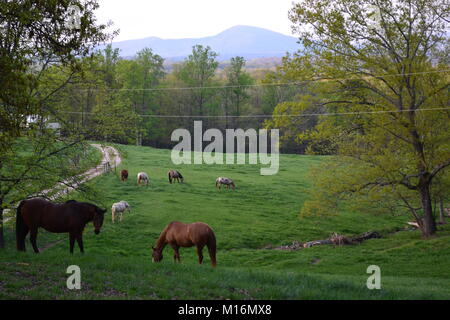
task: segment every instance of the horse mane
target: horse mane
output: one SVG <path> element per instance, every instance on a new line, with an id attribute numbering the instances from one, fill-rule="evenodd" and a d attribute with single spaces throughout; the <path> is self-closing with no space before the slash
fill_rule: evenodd
<path id="1" fill-rule="evenodd" d="M 184 179 L 180 172 L 178 171 L 176 171 L 181 179 Z"/>
<path id="2" fill-rule="evenodd" d="M 171 226 L 173 223 L 174 222 L 170 223 L 164 228 L 159 237 L 156 244 L 156 249 L 161 250 L 165 247 L 166 243 L 165 244 L 166 239 L 166 235 L 168 230 Z"/>
<path id="3" fill-rule="evenodd" d="M 74 200 L 69 200 L 62 204 L 67 205 L 75 205 L 75 207 L 93 207 L 95 211 L 96 212 L 98 213 L 102 211 L 104 209 L 102 209 L 98 206 L 94 204 L 87 202 L 81 202 Z M 93 219 L 94 216 L 91 217 L 88 218 Z"/>

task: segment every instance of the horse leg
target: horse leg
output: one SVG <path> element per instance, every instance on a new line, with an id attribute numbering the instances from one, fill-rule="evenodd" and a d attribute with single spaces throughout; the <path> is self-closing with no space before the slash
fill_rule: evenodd
<path id="1" fill-rule="evenodd" d="M 80 252 L 83 253 L 84 253 L 84 248 L 83 244 L 82 233 L 80 232 L 76 237 L 76 239 L 78 243 L 79 249 L 80 247 Z"/>
<path id="2" fill-rule="evenodd" d="M 174 262 L 177 262 L 178 259 L 178 262 L 182 262 L 180 261 L 179 246 L 176 244 L 171 244 L 172 247 L 174 251 Z"/>
<path id="3" fill-rule="evenodd" d="M 33 249 L 35 253 L 39 253 L 39 250 L 37 246 L 37 237 L 38 229 L 36 228 L 30 230 L 30 241 L 32 245 Z"/>
<path id="4" fill-rule="evenodd" d="M 123 211 L 121 211 L 120 214 L 120 222 L 122 222 L 123 215 Z"/>
<path id="5" fill-rule="evenodd" d="M 26 237 L 28 233 L 28 231 L 27 229 L 25 233 L 25 231 L 20 232 L 16 237 L 17 237 L 17 247 L 19 251 L 26 251 L 26 247 L 25 243 Z"/>
<path id="6" fill-rule="evenodd" d="M 203 255 L 202 251 L 203 249 L 203 245 L 199 245 L 197 246 L 197 250 L 198 260 L 199 264 L 202 264 L 203 259 Z"/>
<path id="7" fill-rule="evenodd" d="M 26 247 L 25 243 L 26 237 L 27 236 L 29 232 L 29 228 L 28 227 L 23 220 L 24 219 L 20 216 L 15 219 L 22 219 L 21 223 L 16 227 L 16 235 L 17 249 L 20 251 L 26 251 Z"/>
<path id="8" fill-rule="evenodd" d="M 213 243 L 207 244 L 209 254 L 213 268 L 217 266 L 216 255 L 216 247 L 215 240 Z"/>
<path id="9" fill-rule="evenodd" d="M 73 254 L 74 246 L 75 238 L 75 234 L 71 232 L 69 235 L 70 251 L 71 254 Z"/>

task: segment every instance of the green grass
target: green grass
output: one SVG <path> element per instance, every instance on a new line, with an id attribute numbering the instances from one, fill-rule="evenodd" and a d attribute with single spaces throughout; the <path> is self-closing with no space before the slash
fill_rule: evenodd
<path id="1" fill-rule="evenodd" d="M 0 255 L 0 298 L 85 299 L 95 298 L 136 299 L 450 299 L 450 225 L 442 226 L 436 237 L 423 241 L 418 231 L 392 232 L 404 228 L 408 216 L 372 215 L 361 212 L 342 212 L 336 216 L 299 218 L 299 212 L 311 183 L 308 172 L 312 166 L 325 161 L 325 157 L 311 156 L 282 155 L 280 159 L 280 173 L 272 176 L 260 176 L 259 165 L 171 165 L 170 150 L 161 150 L 145 147 L 117 146 L 125 158 L 116 174 L 111 173 L 95 179 L 90 183 L 104 194 L 104 198 L 97 201 L 109 208 L 101 234 L 94 236 L 92 224 L 88 225 L 84 234 L 86 254 L 80 255 L 77 246 L 73 257 L 69 254 L 67 237 L 40 231 L 37 244 L 41 247 L 60 239 L 64 240 L 39 255 L 33 254 L 27 241 L 28 253 L 17 253 L 14 248 L 14 236 L 12 226 L 8 225 L 6 232 L 8 246 Z M 172 259 L 173 252 L 169 247 L 165 248 L 163 261 L 159 264 L 151 264 L 151 249 L 163 228 L 172 220 L 187 222 L 202 221 L 209 224 L 215 231 L 218 243 L 218 268 L 212 269 L 205 249 L 204 265 L 198 266 L 194 248 L 181 248 L 182 264 L 175 264 Z M 278 246 L 289 244 L 294 240 L 303 241 L 328 238 L 333 231 L 351 236 L 370 230 L 380 231 L 385 237 L 366 241 L 360 245 L 343 247 L 319 246 L 297 251 L 285 251 L 262 249 L 268 245 Z M 66 289 L 66 267 L 72 264 L 80 265 L 82 272 L 82 289 L 74 292 Z M 134 211 L 125 214 L 123 223 L 111 224 L 110 204 L 124 199 L 132 205 Z M 366 268 L 373 264 L 381 267 L 382 290 L 368 290 Z M 235 179 L 237 190 L 215 190 L 214 183 L 217 176 L 227 176 Z M 169 185 L 167 177 L 168 169 L 179 169 L 185 177 L 185 183 Z M 149 188 L 136 186 L 136 173 L 143 170 L 149 174 L 151 182 Z M 124 167 L 131 173 L 129 181 L 121 184 L 117 173 Z"/>

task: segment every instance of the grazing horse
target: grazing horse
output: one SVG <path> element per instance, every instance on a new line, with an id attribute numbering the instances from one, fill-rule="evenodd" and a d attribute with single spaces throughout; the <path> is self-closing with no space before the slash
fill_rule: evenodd
<path id="1" fill-rule="evenodd" d="M 125 201 L 121 201 L 117 203 L 114 203 L 112 206 L 112 221 L 114 224 L 116 216 L 116 215 L 120 215 L 120 223 L 122 220 L 123 211 L 124 212 L 127 210 L 131 212 L 131 206 Z"/>
<path id="2" fill-rule="evenodd" d="M 227 189 L 231 188 L 229 187 L 231 186 L 234 191 L 235 189 L 235 185 L 232 179 L 224 177 L 218 177 L 216 180 L 216 184 L 215 182 L 216 188 L 222 189 L 221 188 L 221 184 L 226 185 Z"/>
<path id="3" fill-rule="evenodd" d="M 124 169 L 125 170 L 121 170 L 121 181 L 127 181 L 128 177 L 128 171 Z"/>
<path id="4" fill-rule="evenodd" d="M 149 182 L 149 178 L 147 174 L 148 173 L 143 172 L 139 172 L 137 175 L 137 183 L 139 186 L 142 180 L 143 184 L 145 182 L 148 187 Z"/>
<path id="5" fill-rule="evenodd" d="M 175 178 L 179 183 L 181 178 L 181 182 L 185 181 L 184 180 L 184 179 L 180 172 L 175 170 L 171 170 L 168 172 L 168 176 L 170 184 L 172 184 L 172 181 L 175 181 Z"/>
<path id="6" fill-rule="evenodd" d="M 102 209 L 93 204 L 82 202 L 78 202 L 74 200 L 70 200 L 62 204 L 56 204 L 40 198 L 25 200 L 21 201 L 17 209 L 16 218 L 16 238 L 17 250 L 21 251 L 25 251 L 25 238 L 30 231 L 30 241 L 35 252 L 39 253 L 36 241 L 39 226 L 50 232 L 55 233 L 69 233 L 70 247 L 70 253 L 73 253 L 74 243 L 76 239 L 81 252 L 84 253 L 82 234 L 86 224 L 93 220 L 95 234 L 99 234 L 101 228 L 103 223 L 104 214 L 107 209 Z"/>
<path id="7" fill-rule="evenodd" d="M 165 246 L 168 244 L 174 249 L 174 261 L 180 261 L 179 247 L 188 247 L 197 246 L 198 263 L 201 264 L 203 260 L 202 250 L 205 245 L 207 246 L 212 265 L 215 268 L 217 264 L 216 259 L 216 240 L 214 232 L 206 223 L 199 222 L 188 224 L 181 223 L 181 222 L 174 221 L 169 224 L 166 227 L 162 232 L 156 244 L 156 248 L 153 247 L 152 258 L 153 262 L 160 262 L 163 258 L 162 252 Z"/>

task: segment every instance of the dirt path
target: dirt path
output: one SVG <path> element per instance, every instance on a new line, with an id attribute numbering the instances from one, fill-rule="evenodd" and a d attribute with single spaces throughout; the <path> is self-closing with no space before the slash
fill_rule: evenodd
<path id="1" fill-rule="evenodd" d="M 102 152 L 103 156 L 101 163 L 97 166 L 88 170 L 79 176 L 70 178 L 58 184 L 52 188 L 47 190 L 43 190 L 40 194 L 48 197 L 49 199 L 54 200 L 73 191 L 77 189 L 79 185 L 96 177 L 106 172 L 106 164 L 109 164 L 109 168 L 112 169 L 120 164 L 122 160 L 118 151 L 114 148 L 110 146 L 105 146 L 103 147 L 99 144 L 90 144 L 94 147 L 98 149 Z M 57 192 L 49 196 L 48 195 L 55 191 L 55 190 L 59 190 Z"/>
<path id="2" fill-rule="evenodd" d="M 41 192 L 35 196 L 44 196 L 51 200 L 54 200 L 60 197 L 68 194 L 73 191 L 77 189 L 79 185 L 96 177 L 106 172 L 106 164 L 109 164 L 109 168 L 112 170 L 120 164 L 122 160 L 118 151 L 114 147 L 108 146 L 104 146 L 104 147 L 99 144 L 92 144 L 90 145 L 98 149 L 102 152 L 103 156 L 102 160 L 100 164 L 75 177 L 70 178 L 63 181 L 59 183 L 52 188 L 41 191 Z M 4 224 L 13 218 L 14 217 L 9 217 L 4 220 Z"/>

